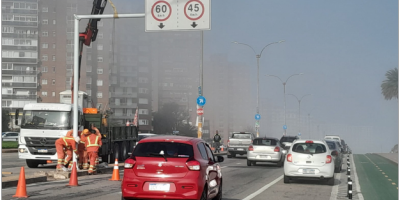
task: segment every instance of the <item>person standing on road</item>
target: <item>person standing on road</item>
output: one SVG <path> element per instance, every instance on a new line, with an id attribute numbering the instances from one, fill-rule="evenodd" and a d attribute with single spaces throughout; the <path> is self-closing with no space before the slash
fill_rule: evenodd
<path id="1" fill-rule="evenodd" d="M 91 133 L 87 137 L 85 143 L 86 148 L 87 152 L 90 162 L 88 173 L 91 174 L 96 170 L 95 166 L 96 160 L 98 156 L 98 151 L 102 144 L 101 138 L 97 135 L 95 130 L 91 130 Z"/>
<path id="2" fill-rule="evenodd" d="M 220 152 L 221 139 L 222 139 L 218 132 L 218 130 L 216 130 L 216 133 L 213 139 L 215 146 L 216 146 L 215 149 L 214 153 Z"/>
<path id="3" fill-rule="evenodd" d="M 90 130 L 94 130 L 97 137 L 98 135 L 100 139 L 101 142 L 102 136 L 100 132 L 96 127 L 94 123 L 90 123 Z M 97 157 L 95 162 L 95 166 L 97 166 L 99 163 L 99 158 Z"/>
<path id="4" fill-rule="evenodd" d="M 88 129 L 84 129 L 83 131 L 78 132 L 80 138 L 80 142 L 79 142 L 78 146 L 79 162 L 78 160 L 79 168 L 81 169 L 85 169 L 87 170 L 89 168 L 88 161 L 87 153 L 85 145 L 85 141 L 87 140 L 87 137 L 89 134 L 90 133 Z"/>
<path id="5" fill-rule="evenodd" d="M 55 144 L 57 153 L 58 159 L 56 170 L 62 170 L 64 164 L 65 165 L 69 163 L 72 158 L 72 151 L 76 153 L 74 154 L 77 154 L 76 143 L 76 139 L 72 135 L 72 130 L 71 130 L 67 132 L 67 135 L 56 140 Z M 68 157 L 65 159 L 65 154 L 67 154 Z M 66 150 L 66 153 L 63 152 Z M 72 164 L 71 167 L 72 169 Z"/>

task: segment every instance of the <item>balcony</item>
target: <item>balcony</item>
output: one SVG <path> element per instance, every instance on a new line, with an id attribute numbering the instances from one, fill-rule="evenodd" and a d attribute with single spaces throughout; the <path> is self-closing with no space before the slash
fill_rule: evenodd
<path id="1" fill-rule="evenodd" d="M 38 26 L 38 22 L 28 22 L 12 21 L 2 21 L 2 25 L 12 26 L 25 27 L 33 27 L 37 28 Z"/>
<path id="2" fill-rule="evenodd" d="M 11 83 L 3 82 L 2 85 L 4 87 L 10 87 L 17 88 L 15 87 L 28 88 L 36 88 L 38 87 L 37 83 L 17 83 L 9 82 Z"/>
<path id="3" fill-rule="evenodd" d="M 25 45 L 27 46 L 21 45 L 2 45 L 2 49 L 5 50 L 21 50 L 36 51 L 38 50 L 38 47 L 36 46 L 31 46 Z"/>
<path id="4" fill-rule="evenodd" d="M 135 108 L 137 107 L 137 103 L 132 103 L 128 105 L 127 103 L 123 103 L 115 104 L 115 102 L 109 104 L 110 106 L 110 108 Z"/>
<path id="5" fill-rule="evenodd" d="M 137 87 L 137 83 L 135 82 L 121 82 L 120 85 L 120 87 Z"/>
<path id="6" fill-rule="evenodd" d="M 36 100 L 37 96 L 38 95 L 12 95 L 2 94 L 2 99 L 23 99 Z"/>
<path id="7" fill-rule="evenodd" d="M 2 74 L 5 75 L 37 75 L 37 71 L 35 70 L 26 71 L 16 70 L 2 70 Z"/>
<path id="8" fill-rule="evenodd" d="M 123 93 L 111 92 L 111 97 L 120 97 L 133 98 L 137 98 L 137 93 Z"/>
<path id="9" fill-rule="evenodd" d="M 36 64 L 38 63 L 38 59 L 36 58 L 2 58 L 2 62 L 14 62 L 23 63 Z"/>
<path id="10" fill-rule="evenodd" d="M 21 14 L 25 14 L 36 15 L 38 14 L 38 10 L 37 9 L 35 10 L 19 9 L 10 9 L 2 8 L 2 12 L 5 14 L 6 13 Z"/>
<path id="11" fill-rule="evenodd" d="M 25 34 L 9 33 L 2 33 L 2 37 L 7 38 L 21 38 L 34 39 L 38 39 L 38 35 L 31 34 L 27 35 L 29 34 Z"/>
<path id="12" fill-rule="evenodd" d="M 134 113 L 130 114 L 125 114 L 127 113 L 119 114 L 117 113 L 113 115 L 112 114 L 111 119 L 128 119 L 126 118 L 130 119 L 134 119 L 134 115 L 135 115 Z"/>

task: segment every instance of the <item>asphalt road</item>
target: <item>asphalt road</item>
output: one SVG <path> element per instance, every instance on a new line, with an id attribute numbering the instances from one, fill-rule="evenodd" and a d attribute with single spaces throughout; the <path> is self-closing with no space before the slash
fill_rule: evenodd
<path id="1" fill-rule="evenodd" d="M 267 199 L 302 199 L 306 200 L 315 199 L 330 199 L 333 187 L 325 184 L 324 182 L 304 181 L 299 181 L 289 184 L 284 184 L 282 179 L 283 169 L 278 167 L 274 164 L 259 164 L 256 166 L 247 167 L 246 162 L 246 157 L 232 158 L 227 159 L 225 155 L 225 161 L 221 163 L 224 180 L 223 191 L 223 200 L 237 200 L 241 199 L 248 200 L 252 199 L 256 200 Z M 121 199 L 121 194 L 120 189 L 121 183 L 118 181 L 109 181 L 111 174 L 101 174 L 103 175 L 84 176 L 78 178 L 78 183 L 82 186 L 76 187 L 72 187 L 65 186 L 69 182 L 68 180 L 31 184 L 27 186 L 27 192 L 31 199 L 37 199 L 46 200 L 54 199 L 61 200 L 65 199 L 100 200 Z M 12 195 L 16 193 L 16 187 L 8 188 L 2 190 L 2 199 L 12 199 Z M 122 178 L 123 171 L 120 172 Z"/>

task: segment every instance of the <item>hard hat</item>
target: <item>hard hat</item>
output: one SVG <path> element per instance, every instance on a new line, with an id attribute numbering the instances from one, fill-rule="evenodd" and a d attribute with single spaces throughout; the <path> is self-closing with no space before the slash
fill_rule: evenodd
<path id="1" fill-rule="evenodd" d="M 82 133 L 85 135 L 91 134 L 90 133 L 88 129 L 84 129 Z"/>
<path id="2" fill-rule="evenodd" d="M 73 130 L 69 130 L 66 135 L 67 136 L 73 136 Z"/>

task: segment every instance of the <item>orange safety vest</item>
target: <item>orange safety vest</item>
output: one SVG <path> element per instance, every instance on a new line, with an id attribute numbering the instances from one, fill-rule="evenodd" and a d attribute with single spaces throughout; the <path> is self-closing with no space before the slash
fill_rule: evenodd
<path id="1" fill-rule="evenodd" d="M 62 138 L 65 144 L 65 147 L 68 148 L 72 147 L 73 151 L 76 151 L 77 150 L 75 144 L 75 139 L 70 137 L 64 137 Z M 69 142 L 73 144 L 70 144 L 68 143 L 67 140 L 74 140 L 71 142 Z"/>
<path id="2" fill-rule="evenodd" d="M 86 147 L 96 147 L 96 146 L 100 147 L 99 142 L 98 143 L 99 136 L 96 136 L 95 143 L 93 144 L 91 144 L 90 138 L 87 138 L 88 144 Z"/>

